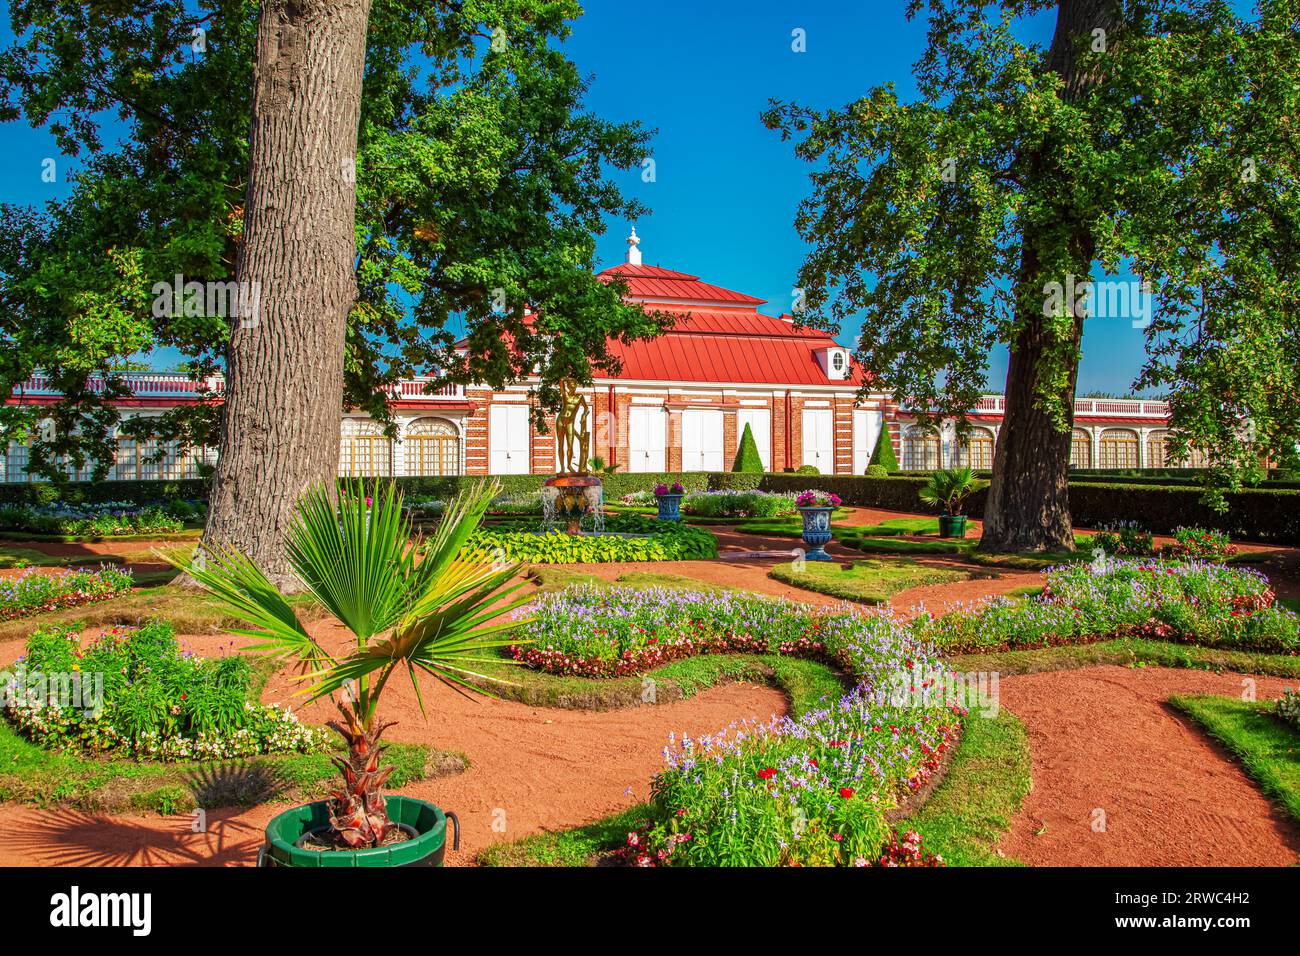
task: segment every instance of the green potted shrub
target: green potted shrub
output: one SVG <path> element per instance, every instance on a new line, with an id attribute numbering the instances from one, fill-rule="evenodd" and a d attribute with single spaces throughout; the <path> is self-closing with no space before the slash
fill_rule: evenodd
<path id="1" fill-rule="evenodd" d="M 933 472 L 928 481 L 918 492 L 920 499 L 929 506 L 942 508 L 939 523 L 940 538 L 965 538 L 967 518 L 963 513 L 966 500 L 975 489 L 975 481 L 971 468 L 958 468 Z"/>
<path id="2" fill-rule="evenodd" d="M 253 649 L 300 661 L 309 700 L 332 697 L 343 719 L 330 724 L 346 743 L 346 756 L 334 757 L 343 779 L 329 799 L 288 810 L 270 821 L 260 860 L 266 865 L 298 867 L 375 867 L 442 864 L 449 813 L 423 800 L 381 793 L 393 768 L 382 766 L 381 734 L 392 724 L 379 720 L 379 703 L 390 678 L 405 671 L 414 685 L 418 669 L 454 686 L 471 687 L 466 677 L 483 677 L 470 668 L 487 650 L 517 642 L 499 639 L 499 633 L 518 624 L 507 613 L 528 599 L 521 597 L 496 604 L 520 586 L 505 587 L 518 566 L 493 561 L 486 551 L 462 552 L 500 486 L 485 480 L 450 502 L 435 533 L 425 542 L 416 540 L 391 482 L 369 504 L 361 483 L 343 483 L 335 495 L 324 485 L 309 490 L 299 503 L 287 534 L 288 560 L 312 599 L 356 637 L 351 653 L 334 655 L 312 637 L 291 604 L 248 557 L 239 552 L 205 549 L 204 559 L 181 568 L 250 626 L 234 632 L 262 639 Z"/>

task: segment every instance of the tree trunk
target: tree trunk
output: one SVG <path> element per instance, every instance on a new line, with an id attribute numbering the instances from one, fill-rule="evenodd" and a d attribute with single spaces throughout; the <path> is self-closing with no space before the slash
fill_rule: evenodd
<path id="1" fill-rule="evenodd" d="M 300 588 L 286 561 L 283 537 L 294 505 L 308 486 L 335 481 L 338 461 L 346 317 L 355 300 L 355 166 L 370 0 L 263 0 L 258 29 L 249 148 L 250 167 L 237 276 L 242 288 L 256 290 L 260 300 L 258 315 L 234 321 L 228 351 L 222 438 L 203 546 L 241 549 L 281 588 Z"/>
<path id="2" fill-rule="evenodd" d="M 1025 226 L 1017 293 L 1018 331 L 1010 345 L 1003 424 L 998 438 L 991 483 L 986 503 L 980 551 L 1074 550 L 1068 498 L 1068 474 L 1071 439 L 1070 428 L 1060 429 L 1047 410 L 1039 406 L 1041 362 L 1048 352 L 1074 356 L 1057 396 L 1067 411 L 1067 426 L 1072 424 L 1083 316 L 1076 315 L 1069 341 L 1058 341 L 1040 312 L 1026 305 L 1043 296 L 1040 263 L 1048 258 L 1043 243 L 1050 241 L 1067 250 L 1079 283 L 1085 282 L 1090 274 L 1095 242 L 1087 227 L 1063 201 L 1070 192 L 1063 181 L 1057 223 L 1076 223 L 1063 240 L 1055 229 L 1051 234 Z M 1118 0 L 1062 0 L 1046 65 L 1063 79 L 1065 100 L 1078 100 L 1101 78 L 1079 69 L 1076 50 L 1084 38 L 1096 39 L 1095 30 L 1104 30 L 1107 47 L 1116 42 L 1122 19 Z M 1033 176 L 1051 176 L 1055 164 L 1047 149 L 1041 155 L 1021 157 Z M 1065 284 L 1065 276 L 1051 276 L 1057 281 Z"/>

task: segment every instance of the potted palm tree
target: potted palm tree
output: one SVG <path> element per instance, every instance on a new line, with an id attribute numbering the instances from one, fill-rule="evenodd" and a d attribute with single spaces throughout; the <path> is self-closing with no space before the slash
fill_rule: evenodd
<path id="1" fill-rule="evenodd" d="M 488 650 L 512 643 L 497 636 L 517 623 L 502 616 L 528 599 L 509 597 L 521 585 L 505 586 L 517 569 L 464 549 L 500 486 L 486 480 L 451 501 L 435 533 L 426 541 L 416 541 L 392 484 L 369 499 L 360 483 L 310 489 L 299 502 L 286 539 L 289 562 L 312 600 L 338 620 L 355 638 L 343 652 L 331 652 L 307 632 L 291 604 L 248 557 L 237 551 L 209 551 L 182 569 L 250 626 L 234 632 L 262 639 L 251 649 L 299 660 L 308 701 L 331 696 L 342 718 L 329 725 L 342 736 L 347 755 L 334 758 L 343 780 L 327 800 L 297 807 L 274 818 L 268 826 L 260 862 L 288 867 L 442 865 L 449 813 L 423 800 L 381 793 L 393 768 L 382 766 L 381 736 L 390 725 L 379 718 L 380 699 L 392 676 L 406 671 L 424 708 L 415 676 L 421 670 L 455 687 L 474 688 L 469 678 L 491 679 L 470 669 Z"/>
<path id="2" fill-rule="evenodd" d="M 919 491 L 919 497 L 926 505 L 942 508 L 939 520 L 939 535 L 944 538 L 965 538 L 967 518 L 963 513 L 967 497 L 975 490 L 975 480 L 969 467 L 937 471 L 932 473 L 928 481 Z"/>

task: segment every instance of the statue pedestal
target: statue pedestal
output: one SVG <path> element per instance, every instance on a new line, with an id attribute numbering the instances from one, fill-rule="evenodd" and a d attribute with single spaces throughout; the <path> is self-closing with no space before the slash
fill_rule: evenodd
<path id="1" fill-rule="evenodd" d="M 599 477 L 590 475 L 560 475 L 544 480 L 542 490 L 544 513 L 547 527 L 563 524 L 567 533 L 576 534 L 581 532 L 584 518 L 591 518 L 592 530 L 600 530 L 603 526 L 603 483 Z"/>

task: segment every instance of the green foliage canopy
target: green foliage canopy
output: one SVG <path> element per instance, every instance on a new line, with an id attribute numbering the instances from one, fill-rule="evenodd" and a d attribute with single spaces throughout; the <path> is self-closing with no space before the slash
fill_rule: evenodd
<path id="1" fill-rule="evenodd" d="M 654 335 L 660 320 L 620 301 L 621 285 L 594 279 L 594 238 L 607 217 L 634 218 L 642 211 L 607 176 L 640 163 L 650 136 L 639 124 L 613 124 L 583 110 L 586 81 L 559 46 L 582 9 L 578 0 L 375 0 L 370 19 L 356 175 L 359 297 L 349 319 L 344 402 L 386 420 L 385 386 L 419 374 L 498 387 L 540 369 L 542 403 L 555 403 L 555 383 L 567 375 L 587 384 L 594 369 L 617 369 L 605 341 Z M 14 39 L 0 54 L 0 119 L 48 129 L 67 156 L 83 158 L 70 198 L 43 209 L 0 206 L 0 389 L 8 391 L 40 369 L 65 397 L 49 408 L 4 408 L 0 437 L 33 441 L 30 467 L 58 481 L 66 463 L 104 476 L 113 462 L 114 399 L 126 393 L 121 362 L 137 352 L 164 347 L 179 349 L 191 374 L 206 376 L 221 369 L 231 318 L 177 310 L 153 315 L 154 284 L 181 274 L 187 282 L 232 281 L 242 224 L 257 4 L 249 0 L 149 0 L 127 5 L 67 0 L 15 0 L 8 6 Z M 122 433 L 215 445 L 220 411 L 210 402 L 124 423 Z"/>

